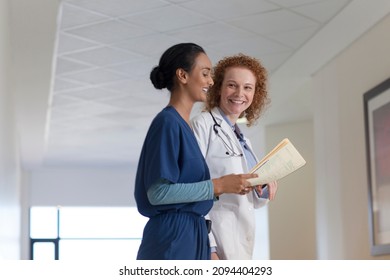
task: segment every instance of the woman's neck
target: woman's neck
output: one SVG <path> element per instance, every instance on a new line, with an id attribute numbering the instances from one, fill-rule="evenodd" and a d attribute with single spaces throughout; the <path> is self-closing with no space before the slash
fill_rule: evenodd
<path id="1" fill-rule="evenodd" d="M 184 98 L 179 96 L 178 94 L 171 94 L 171 97 L 169 102 L 168 105 L 174 107 L 175 109 L 184 120 L 189 124 L 190 124 L 190 116 L 193 106 L 194 103 Z"/>
<path id="2" fill-rule="evenodd" d="M 228 121 L 230 121 L 232 125 L 235 125 L 237 121 L 239 116 L 235 114 L 230 114 L 226 112 L 220 107 L 218 107 L 223 113 L 224 115 L 225 113 L 226 118 L 230 120 Z"/>

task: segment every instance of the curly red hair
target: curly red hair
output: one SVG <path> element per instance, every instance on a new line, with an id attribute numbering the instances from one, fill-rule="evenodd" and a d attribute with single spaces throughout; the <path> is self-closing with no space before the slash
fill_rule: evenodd
<path id="1" fill-rule="evenodd" d="M 220 102 L 221 96 L 220 92 L 221 92 L 222 83 L 224 79 L 225 73 L 228 68 L 235 67 L 247 68 L 253 73 L 256 79 L 255 91 L 252 103 L 240 116 L 239 118 L 246 117 L 248 127 L 254 124 L 256 120 L 260 117 L 262 111 L 269 102 L 267 87 L 267 83 L 268 75 L 267 71 L 257 59 L 240 53 L 237 55 L 225 57 L 218 62 L 214 67 L 213 76 L 214 84 L 212 88 L 211 88 L 207 97 L 206 110 L 211 111 L 214 107 L 218 107 Z"/>

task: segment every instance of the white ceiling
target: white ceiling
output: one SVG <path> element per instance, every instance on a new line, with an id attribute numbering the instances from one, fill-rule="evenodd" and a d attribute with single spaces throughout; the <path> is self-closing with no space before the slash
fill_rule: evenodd
<path id="1" fill-rule="evenodd" d="M 285 107 L 284 114 L 275 114 L 275 121 L 306 117 L 311 113 L 303 100 L 301 110 L 292 110 L 285 104 L 291 104 L 291 95 L 279 94 L 292 85 L 296 87 L 346 47 L 380 19 L 380 13 L 367 15 L 367 9 L 372 1 L 358 0 L 164 0 L 62 0 L 60 6 L 52 68 L 51 87 L 49 95 L 42 161 L 45 165 L 125 165 L 136 164 L 143 141 L 150 122 L 157 112 L 165 106 L 169 97 L 168 93 L 155 90 L 148 79 L 150 71 L 166 48 L 178 42 L 196 42 L 204 48 L 214 63 L 224 56 L 241 52 L 259 58 L 270 72 L 271 93 L 276 108 Z M 272 114 L 267 114 L 267 123 L 273 122 Z M 361 26 L 350 24 L 359 21 L 367 22 Z M 291 81 L 290 73 L 300 74 Z M 298 67 L 312 63 L 300 72 Z M 349 20 L 346 15 L 359 16 Z M 294 58 L 300 58 L 300 62 L 294 62 Z M 282 83 L 273 87 L 273 83 Z M 300 113 L 294 116 L 293 111 Z M 363 1 L 369 2 L 368 7 Z"/>

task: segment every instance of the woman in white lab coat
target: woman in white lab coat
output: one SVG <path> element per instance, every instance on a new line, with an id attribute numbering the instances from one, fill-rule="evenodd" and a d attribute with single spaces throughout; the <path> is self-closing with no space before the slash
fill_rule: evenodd
<path id="1" fill-rule="evenodd" d="M 206 104 L 206 110 L 192 119 L 192 127 L 210 171 L 211 178 L 220 177 L 225 175 L 247 173 L 257 162 L 257 158 L 252 149 L 251 143 L 241 132 L 236 122 L 239 118 L 246 117 L 248 126 L 250 126 L 257 120 L 268 101 L 267 88 L 266 90 L 267 73 L 265 69 L 257 59 L 240 54 L 235 56 L 227 57 L 218 62 L 214 69 L 214 85 L 211 89 Z M 265 186 L 256 186 L 253 190 L 247 191 L 243 195 L 231 194 L 224 194 L 219 197 L 209 214 L 212 224 L 212 231 L 209 236 L 212 249 L 212 259 L 252 259 L 255 237 L 255 221 L 254 210 L 265 205 L 274 198 L 277 188 L 277 182 L 271 182 Z"/>

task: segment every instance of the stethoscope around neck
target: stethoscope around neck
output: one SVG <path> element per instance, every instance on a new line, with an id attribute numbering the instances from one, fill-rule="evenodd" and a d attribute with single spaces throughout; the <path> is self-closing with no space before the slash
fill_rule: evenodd
<path id="1" fill-rule="evenodd" d="M 240 157 L 244 156 L 243 155 L 240 151 L 240 149 L 237 145 L 226 132 L 221 126 L 222 125 L 218 124 L 215 118 L 212 113 L 213 112 L 209 112 L 214 122 L 213 129 L 217 136 L 220 138 L 224 145 L 226 149 L 226 155 Z M 225 139 L 220 135 L 219 130 L 224 135 Z M 235 148 L 239 151 L 237 153 L 234 148 Z M 226 142 L 228 141 L 230 144 L 230 145 Z"/>

